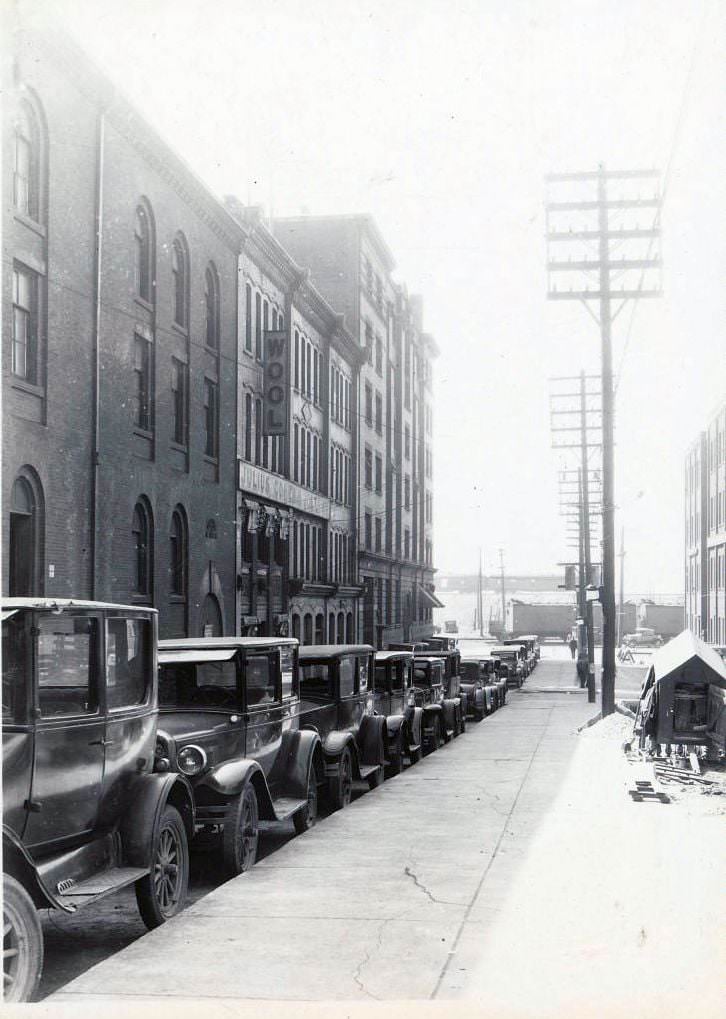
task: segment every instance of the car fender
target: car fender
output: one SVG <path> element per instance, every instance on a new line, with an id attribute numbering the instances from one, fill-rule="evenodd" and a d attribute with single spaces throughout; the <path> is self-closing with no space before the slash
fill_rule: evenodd
<path id="1" fill-rule="evenodd" d="M 437 703 L 424 705 L 422 709 L 423 715 L 423 725 L 427 727 L 434 725 L 434 718 L 438 717 L 440 720 L 440 725 L 443 725 L 444 717 L 441 704 Z"/>
<path id="2" fill-rule="evenodd" d="M 123 816 L 119 828 L 126 865 L 150 868 L 154 835 L 162 813 L 167 803 L 176 807 L 183 819 L 188 839 L 193 835 L 195 818 L 194 797 L 191 786 L 186 776 L 171 772 L 136 775 L 129 791 L 130 805 Z"/>
<path id="3" fill-rule="evenodd" d="M 72 904 L 61 902 L 44 883 L 31 856 L 22 844 L 14 831 L 4 824 L 2 828 L 3 840 L 3 872 L 16 879 L 30 896 L 36 908 L 57 908 L 69 913 L 75 912 L 75 908 Z"/>
<path id="4" fill-rule="evenodd" d="M 455 728 L 456 711 L 458 703 L 458 699 L 448 698 L 443 701 L 443 715 L 448 728 Z"/>
<path id="5" fill-rule="evenodd" d="M 315 767 L 319 782 L 323 777 L 324 768 L 323 761 L 323 747 L 318 733 L 314 728 L 297 730 L 289 730 L 283 733 L 282 745 L 270 778 L 273 785 L 282 790 L 284 795 L 297 799 L 306 799 L 310 768 Z"/>
<path id="6" fill-rule="evenodd" d="M 423 708 L 419 706 L 415 706 L 410 709 L 410 713 L 407 713 L 408 733 L 409 745 L 420 746 L 422 742 L 423 722 Z"/>
<path id="7" fill-rule="evenodd" d="M 356 736 L 356 742 L 361 763 L 365 765 L 385 765 L 386 732 L 386 718 L 379 715 L 364 715 Z"/>
<path id="8" fill-rule="evenodd" d="M 229 800 L 239 795 L 249 781 L 253 784 L 257 796 L 260 819 L 275 819 L 270 792 L 260 765 L 254 759 L 242 758 L 223 762 L 202 777 L 196 785 L 195 789 L 208 789 L 218 798 Z"/>
<path id="9" fill-rule="evenodd" d="M 394 740 L 401 731 L 402 727 L 405 725 L 406 719 L 403 714 L 395 714 L 393 715 L 386 716 L 386 728 L 389 741 L 392 739 Z"/>

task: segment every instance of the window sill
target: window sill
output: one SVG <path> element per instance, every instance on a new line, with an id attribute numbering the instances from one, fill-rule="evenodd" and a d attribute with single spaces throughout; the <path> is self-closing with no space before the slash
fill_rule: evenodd
<path id="1" fill-rule="evenodd" d="M 41 223 L 22 211 L 15 209 L 14 212 L 14 219 L 41 237 L 45 238 L 47 234 L 46 227 Z"/>
<path id="2" fill-rule="evenodd" d="M 46 394 L 45 387 L 29 382 L 19 376 L 11 375 L 13 388 L 38 397 L 45 398 Z"/>
<path id="3" fill-rule="evenodd" d="M 205 340 L 202 345 L 205 351 L 212 356 L 216 358 L 220 357 L 219 347 L 219 343 L 215 346 L 210 346 Z"/>
<path id="4" fill-rule="evenodd" d="M 169 604 L 185 604 L 187 600 L 186 595 L 174 594 L 169 594 Z"/>
<path id="5" fill-rule="evenodd" d="M 136 605 L 151 605 L 153 600 L 151 594 L 139 593 L 133 593 L 131 596 L 131 604 Z"/>
<path id="6" fill-rule="evenodd" d="M 188 454 L 189 449 L 188 444 L 180 443 L 174 440 L 170 440 L 170 448 L 181 453 Z"/>
<path id="7" fill-rule="evenodd" d="M 204 461 L 216 467 L 220 466 L 219 465 L 219 458 L 211 456 L 205 453 L 204 456 Z"/>
<path id="8" fill-rule="evenodd" d="M 139 426 L 134 426 L 133 430 L 134 434 L 146 439 L 153 440 L 154 438 L 154 434 L 153 430 L 148 430 L 143 428 Z"/>
<path id="9" fill-rule="evenodd" d="M 180 323 L 176 321 L 172 321 L 172 329 L 184 338 L 188 338 L 189 334 L 188 326 Z"/>

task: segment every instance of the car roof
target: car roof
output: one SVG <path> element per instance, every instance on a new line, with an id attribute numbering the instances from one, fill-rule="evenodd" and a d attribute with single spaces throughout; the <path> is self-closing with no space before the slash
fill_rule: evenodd
<path id="1" fill-rule="evenodd" d="M 280 646 L 295 646 L 299 643 L 296 638 L 272 637 L 236 637 L 172 638 L 159 641 L 159 650 L 179 650 L 205 650 L 237 648 L 243 649 L 260 647 L 261 648 L 268 648 Z"/>
<path id="2" fill-rule="evenodd" d="M 413 660 L 414 656 L 413 652 L 402 650 L 386 650 L 384 651 L 376 651 L 375 656 L 376 662 L 382 662 L 399 659 L 404 660 Z"/>
<path id="3" fill-rule="evenodd" d="M 299 652 L 299 659 L 321 658 L 338 657 L 348 654 L 367 654 L 371 653 L 375 650 L 371 645 L 363 644 L 359 645 L 355 644 L 322 644 L 320 645 L 311 645 L 301 646 Z"/>
<path id="4" fill-rule="evenodd" d="M 158 610 L 150 606 L 121 604 L 87 600 L 73 599 L 34 597 L 2 597 L 2 605 L 3 609 L 16 610 L 24 608 L 43 610 L 62 610 L 72 608 L 94 610 L 116 610 L 152 613 L 156 614 Z"/>
<path id="5" fill-rule="evenodd" d="M 443 655 L 433 652 L 430 653 L 418 652 L 413 653 L 415 660 L 432 661 L 439 661 L 443 663 L 445 659 Z"/>

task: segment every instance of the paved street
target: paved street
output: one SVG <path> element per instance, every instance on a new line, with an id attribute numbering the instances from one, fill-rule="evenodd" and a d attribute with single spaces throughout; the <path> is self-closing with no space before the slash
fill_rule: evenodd
<path id="1" fill-rule="evenodd" d="M 594 714 L 584 697 L 523 690 L 511 693 L 505 708 L 423 762 L 262 860 L 250 873 L 211 892 L 162 929 L 152 932 L 68 984 L 53 1000 L 99 995 L 119 997 L 155 995 L 284 999 L 423 998 L 455 992 L 461 973 L 459 954 L 462 935 L 474 912 L 484 925 L 508 891 L 569 768 L 578 726 Z M 542 662 L 529 682 L 563 683 L 565 666 L 558 662 Z"/>

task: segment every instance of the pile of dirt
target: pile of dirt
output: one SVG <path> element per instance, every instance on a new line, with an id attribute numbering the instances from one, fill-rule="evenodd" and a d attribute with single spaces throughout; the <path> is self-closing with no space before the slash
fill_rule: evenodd
<path id="1" fill-rule="evenodd" d="M 633 720 L 621 714 L 616 712 L 603 719 L 601 718 L 593 724 L 581 729 L 580 736 L 586 739 L 596 739 L 612 741 L 619 744 L 626 740 L 632 738 L 633 728 Z"/>

